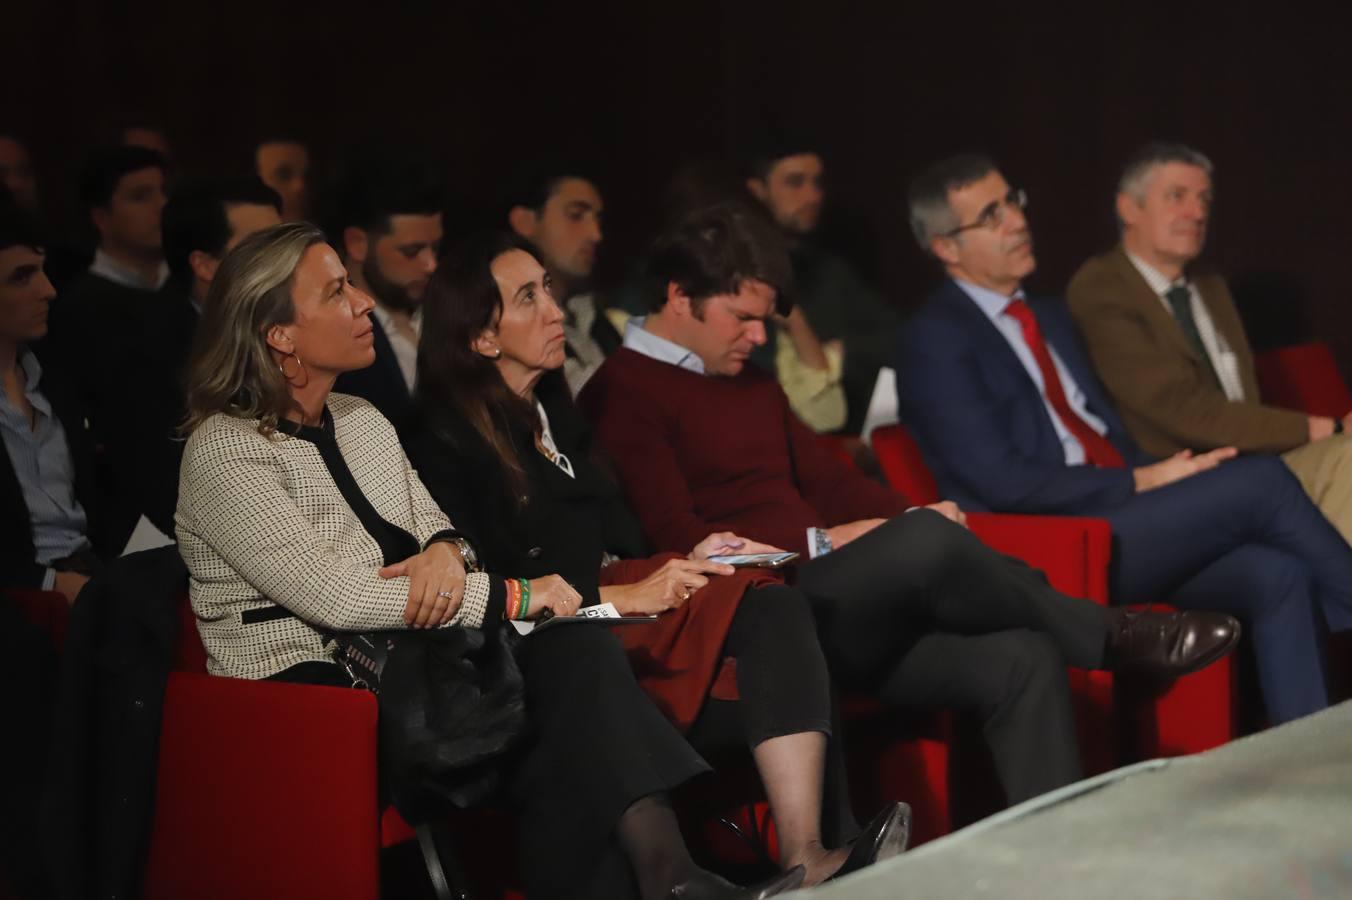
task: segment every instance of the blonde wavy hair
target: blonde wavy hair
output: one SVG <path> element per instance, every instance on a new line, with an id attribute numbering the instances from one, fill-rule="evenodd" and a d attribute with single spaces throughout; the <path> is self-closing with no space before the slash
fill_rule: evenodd
<path id="1" fill-rule="evenodd" d="M 269 437 L 294 406 L 286 381 L 273 358 L 265 337 L 272 326 L 293 322 L 295 312 L 291 293 L 294 274 L 306 250 L 327 240 L 320 229 L 306 221 L 276 225 L 248 237 L 227 254 L 217 270 L 207 296 L 186 374 L 186 403 L 188 412 L 180 432 L 188 434 L 214 414 L 221 413 L 241 418 L 259 420 L 258 432 Z"/>

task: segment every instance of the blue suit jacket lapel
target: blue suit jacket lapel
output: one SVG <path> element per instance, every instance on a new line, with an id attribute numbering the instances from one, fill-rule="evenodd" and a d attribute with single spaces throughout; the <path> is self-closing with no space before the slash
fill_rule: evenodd
<path id="1" fill-rule="evenodd" d="M 945 283 L 941 295 L 947 309 L 962 320 L 963 333 L 972 335 L 980 364 L 996 371 L 1000 380 L 1016 386 L 1029 414 L 1037 417 L 1042 433 L 1041 442 L 1060 448 L 1060 442 L 1042 397 L 1035 384 L 1029 377 L 1021 361 L 1002 334 L 968 295 L 950 278 Z"/>

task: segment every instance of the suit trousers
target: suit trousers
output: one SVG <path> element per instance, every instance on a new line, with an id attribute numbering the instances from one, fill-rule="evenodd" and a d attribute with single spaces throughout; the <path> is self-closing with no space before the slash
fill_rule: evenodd
<path id="1" fill-rule="evenodd" d="M 798 585 L 813 603 L 827 660 L 841 686 L 867 693 L 892 706 L 911 708 L 957 708 L 978 714 L 1009 803 L 1016 803 L 1081 778 L 1066 665 L 1092 669 L 1102 665 L 1107 629 L 1105 610 L 1093 603 L 1064 596 L 1050 587 L 1041 573 L 991 550 L 964 528 L 929 510 L 916 510 L 900 515 L 843 547 L 798 567 Z"/>
<path id="2" fill-rule="evenodd" d="M 1110 585 L 1115 602 L 1166 601 L 1181 607 L 1225 611 L 1241 619 L 1253 642 L 1262 694 L 1274 725 L 1320 710 L 1329 704 L 1322 651 L 1324 628 L 1340 631 L 1352 626 L 1352 548 L 1310 500 L 1302 486 L 1278 457 L 1254 456 L 1240 458 L 1172 484 L 1137 495 L 1121 507 L 1099 513 L 1113 526 L 1114 548 Z"/>
<path id="3" fill-rule="evenodd" d="M 1352 544 L 1352 434 L 1334 436 L 1307 444 L 1282 454 L 1282 459 L 1299 480 L 1310 498 L 1346 540 Z"/>

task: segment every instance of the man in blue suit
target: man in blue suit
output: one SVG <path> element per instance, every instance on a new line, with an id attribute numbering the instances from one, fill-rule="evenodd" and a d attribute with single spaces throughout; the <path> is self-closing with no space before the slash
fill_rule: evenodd
<path id="1" fill-rule="evenodd" d="M 912 431 L 943 491 L 964 508 L 1101 517 L 1111 523 L 1114 539 L 1110 587 L 1119 604 L 1166 600 L 1188 608 L 1222 610 L 1240 616 L 1253 637 L 1263 694 L 1271 721 L 1282 722 L 1319 710 L 1328 704 L 1322 658 L 1322 630 L 1352 628 L 1352 549 L 1310 502 L 1299 483 L 1279 461 L 1263 457 L 1238 457 L 1229 446 L 1196 456 L 1187 450 L 1159 462 L 1145 457 L 1133 444 L 1092 369 L 1068 314 L 1060 300 L 1028 298 L 1020 285 L 1036 266 L 1022 191 L 1011 188 L 989 157 L 966 154 L 939 162 L 913 180 L 909 198 L 912 228 L 920 245 L 940 262 L 948 277 L 903 329 L 895 360 L 901 416 Z"/>

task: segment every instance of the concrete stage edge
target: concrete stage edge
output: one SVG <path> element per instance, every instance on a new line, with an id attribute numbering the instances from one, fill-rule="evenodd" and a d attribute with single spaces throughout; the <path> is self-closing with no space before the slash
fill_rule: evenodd
<path id="1" fill-rule="evenodd" d="M 1100 776 L 1025 803 L 839 882 L 796 895 L 835 900 L 974 898 L 1084 898 L 1088 900 L 1140 900 L 1197 898 L 1352 898 L 1352 706 L 1351 702 L 1196 756 L 1145 762 Z"/>

